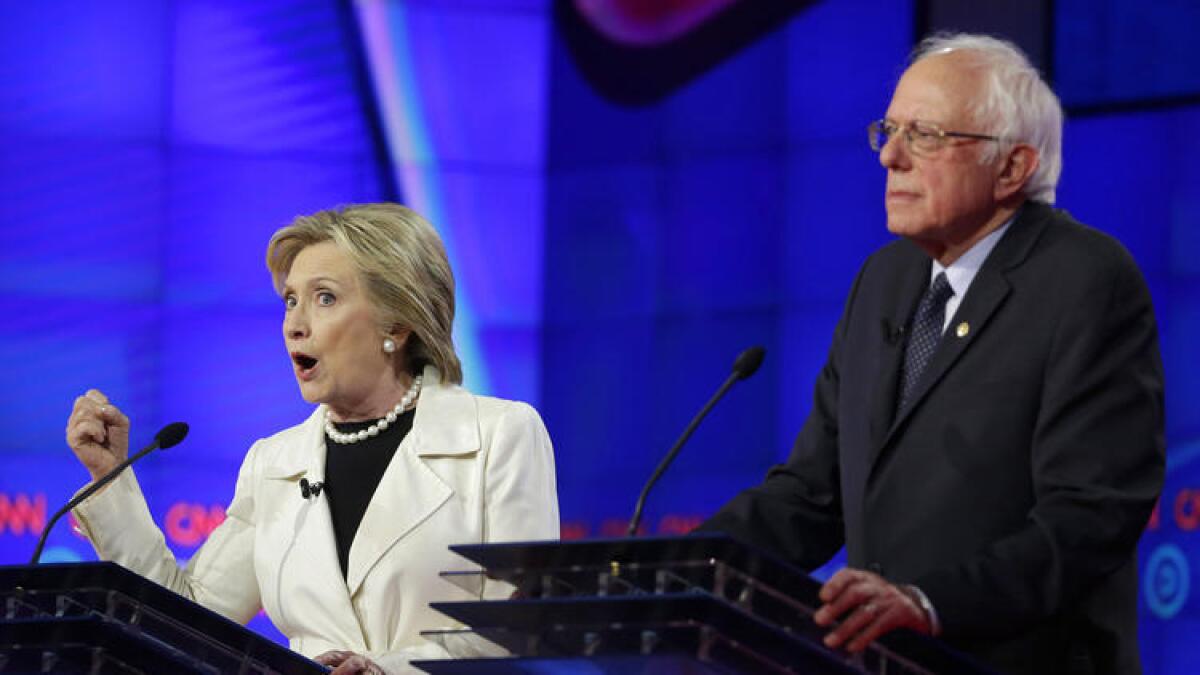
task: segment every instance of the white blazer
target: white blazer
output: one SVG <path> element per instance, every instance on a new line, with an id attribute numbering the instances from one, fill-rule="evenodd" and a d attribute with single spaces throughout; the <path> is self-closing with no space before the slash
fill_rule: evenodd
<path id="1" fill-rule="evenodd" d="M 456 626 L 453 621 L 428 607 L 431 601 L 506 597 L 512 588 L 496 581 L 482 581 L 470 592 L 438 577 L 439 571 L 472 569 L 470 564 L 446 548 L 451 544 L 558 538 L 559 526 L 553 453 L 548 434 L 537 412 L 527 404 L 473 395 L 460 387 L 443 385 L 435 368 L 427 368 L 412 428 L 398 448 L 366 510 L 350 550 L 346 578 L 339 567 L 327 499 L 300 499 L 299 480 L 324 481 L 325 452 L 322 405 L 303 423 L 256 442 L 245 456 L 226 518 L 182 570 L 153 520 L 131 469 L 74 512 L 99 556 L 119 563 L 238 622 L 246 623 L 262 608 L 289 639 L 292 649 L 310 657 L 330 649 L 346 649 L 369 655 L 389 672 L 405 672 L 409 659 L 468 656 L 483 643 L 464 641 L 447 646 L 422 639 L 421 630 Z"/>

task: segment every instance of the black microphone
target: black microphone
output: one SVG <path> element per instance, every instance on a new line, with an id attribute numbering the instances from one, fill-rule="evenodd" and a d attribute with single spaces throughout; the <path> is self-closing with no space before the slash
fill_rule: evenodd
<path id="1" fill-rule="evenodd" d="M 323 482 L 309 482 L 306 478 L 302 478 L 299 482 L 299 486 L 302 498 L 307 500 L 311 497 L 318 497 L 324 487 Z"/>
<path id="2" fill-rule="evenodd" d="M 760 366 L 765 356 L 765 348 L 758 346 L 745 349 L 736 359 L 731 373 L 717 391 L 690 423 L 655 470 L 643 489 L 636 504 L 635 511 L 628 527 L 627 536 L 634 536 L 640 522 L 645 502 L 649 492 L 702 421 L 715 405 L 736 382 L 747 378 L 754 374 Z"/>
<path id="3" fill-rule="evenodd" d="M 113 469 L 82 491 L 54 514 L 43 530 L 29 564 L 37 564 L 46 542 L 48 535 L 52 528 L 61 517 L 115 479 L 120 473 L 137 460 L 157 449 L 167 449 L 180 443 L 187 435 L 189 428 L 186 423 L 177 422 L 166 425 L 158 432 L 151 443 L 134 455 L 127 458 Z"/>

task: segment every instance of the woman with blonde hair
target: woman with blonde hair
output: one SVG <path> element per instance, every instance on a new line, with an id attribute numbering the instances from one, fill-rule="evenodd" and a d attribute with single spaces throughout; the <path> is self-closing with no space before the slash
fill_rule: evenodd
<path id="1" fill-rule="evenodd" d="M 263 607 L 294 649 L 344 673 L 404 672 L 410 659 L 469 655 L 480 643 L 465 641 L 453 648 L 423 640 L 419 632 L 451 623 L 429 607 L 429 601 L 505 597 L 512 589 L 486 580 L 472 593 L 437 578 L 438 571 L 462 566 L 449 544 L 557 538 L 559 529 L 553 453 L 545 427 L 534 409 L 523 403 L 473 395 L 461 387 L 462 371 L 450 337 L 454 311 L 454 280 L 441 240 L 428 222 L 406 207 L 394 204 L 368 204 L 328 210 L 297 218 L 270 238 L 266 262 L 284 306 L 283 337 L 303 399 L 318 406 L 304 422 L 254 443 L 244 459 L 227 517 L 185 567 L 180 568 L 153 522 L 133 472 L 128 471 L 76 510 L 76 517 L 98 553 L 244 624 Z M 98 390 L 77 398 L 67 429 L 68 443 L 95 480 L 126 457 L 129 419 Z"/>

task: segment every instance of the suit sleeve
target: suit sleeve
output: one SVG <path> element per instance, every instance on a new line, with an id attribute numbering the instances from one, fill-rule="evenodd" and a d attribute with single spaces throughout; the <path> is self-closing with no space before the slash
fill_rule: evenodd
<path id="1" fill-rule="evenodd" d="M 838 423 L 837 414 L 840 362 L 843 357 L 842 343 L 861 281 L 868 267 L 864 265 L 854 283 L 828 355 L 815 385 L 812 409 L 785 464 L 772 467 L 763 482 L 740 493 L 700 526 L 697 531 L 720 531 L 759 547 L 777 552 L 802 569 L 811 570 L 825 563 L 841 548 L 845 540 L 838 459 Z"/>
<path id="2" fill-rule="evenodd" d="M 75 513 L 83 534 L 89 539 L 100 558 L 116 562 L 239 623 L 247 623 L 260 609 L 261 601 L 253 563 L 253 515 L 254 503 L 251 477 L 254 452 L 252 448 L 240 471 L 234 498 L 227 510 L 225 521 L 213 531 L 185 568 L 181 568 L 166 543 L 162 532 L 155 524 L 132 468 L 125 471 L 109 486 L 75 509 Z"/>
<path id="3" fill-rule="evenodd" d="M 914 582 L 926 593 L 938 612 L 947 636 L 1000 636 L 1020 631 L 1030 623 L 1062 611 L 1110 574 L 1127 564 L 1161 490 L 1165 467 L 1163 376 L 1149 291 L 1131 258 L 1122 248 L 1060 313 L 1044 375 L 1038 417 L 1029 454 L 1035 500 L 1023 527 L 960 563 L 932 571 Z"/>

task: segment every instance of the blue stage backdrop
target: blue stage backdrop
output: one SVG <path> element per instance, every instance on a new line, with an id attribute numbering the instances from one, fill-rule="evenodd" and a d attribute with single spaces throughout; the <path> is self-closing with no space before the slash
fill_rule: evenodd
<path id="1" fill-rule="evenodd" d="M 167 421 L 186 420 L 192 433 L 180 448 L 149 458 L 136 469 L 170 545 L 184 561 L 223 517 L 241 458 L 252 441 L 304 418 L 308 407 L 299 396 L 281 340 L 282 303 L 275 296 L 263 260 L 268 236 L 296 215 L 343 202 L 380 200 L 395 194 L 371 126 L 373 111 L 353 15 L 334 2 L 221 2 L 134 0 L 120 3 L 16 3 L 0 9 L 0 139 L 0 223 L 6 244 L 0 254 L 0 283 L 11 304 L 0 332 L 0 357 L 6 365 L 0 415 L 9 431 L 0 443 L 0 562 L 26 561 L 44 519 L 86 482 L 86 474 L 65 446 L 63 430 L 73 399 L 91 386 L 103 390 L 132 417 L 134 443 L 143 444 Z M 63 522 L 50 539 L 46 560 L 92 559 L 90 548 Z"/>
<path id="2" fill-rule="evenodd" d="M 87 479 L 61 438 L 72 399 L 90 387 L 103 389 L 134 418 L 135 444 L 176 418 L 192 423 L 192 436 L 178 449 L 146 460 L 137 470 L 169 543 L 184 561 L 223 517 L 241 455 L 253 440 L 302 419 L 308 409 L 298 395 L 280 339 L 281 310 L 262 262 L 266 238 L 294 215 L 341 203 L 398 198 L 428 215 L 445 237 L 459 281 L 458 339 L 470 388 L 537 404 L 555 440 L 564 537 L 622 532 L 644 478 L 747 345 L 767 346 L 767 363 L 716 410 L 651 498 L 644 523 L 649 532 L 684 532 L 785 455 L 804 416 L 845 293 L 863 258 L 888 239 L 882 220 L 883 171 L 866 145 L 865 125 L 881 115 L 913 39 L 914 2 L 883 0 L 795 3 L 790 13 L 733 11 L 674 24 L 676 41 L 640 25 L 605 24 L 608 33 L 640 42 L 654 60 L 630 70 L 627 51 L 604 52 L 580 37 L 579 16 L 548 0 L 270 1 L 136 0 L 100 7 L 25 4 L 0 9 L 0 233 L 0 279 L 11 308 L 0 330 L 0 357 L 8 372 L 0 402 L 0 564 L 25 561 L 47 516 Z M 1200 135 L 1200 61 L 1188 43 L 1200 17 L 1184 3 L 1056 1 L 1052 72 L 1069 111 L 1060 206 L 1122 240 L 1139 260 L 1154 293 L 1168 378 L 1169 477 L 1141 549 L 1143 648 L 1147 673 L 1192 673 L 1200 609 L 1200 377 L 1193 354 L 1200 329 Z M 51 538 L 50 559 L 92 559 L 87 543 L 63 527 Z M 702 40 L 688 40 L 689 25 L 727 19 Z M 598 53 L 626 69 L 606 73 Z M 262 618 L 255 627 L 278 637 Z"/>

